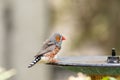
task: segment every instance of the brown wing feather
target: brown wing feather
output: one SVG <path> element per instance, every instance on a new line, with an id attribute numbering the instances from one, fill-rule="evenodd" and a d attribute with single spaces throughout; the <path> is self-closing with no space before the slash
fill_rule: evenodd
<path id="1" fill-rule="evenodd" d="M 43 50 L 47 48 L 48 47 L 48 43 L 51 41 L 47 40 L 43 43 L 43 45 L 41 50 Z"/>
<path id="2" fill-rule="evenodd" d="M 45 49 L 40 53 L 43 54 L 53 51 L 55 49 L 56 45 L 51 45 Z"/>
<path id="3" fill-rule="evenodd" d="M 40 56 L 38 55 L 42 55 L 49 52 L 53 51 L 55 48 L 57 46 L 52 43 L 48 41 L 46 42 L 45 42 L 42 48 L 35 57 Z"/>

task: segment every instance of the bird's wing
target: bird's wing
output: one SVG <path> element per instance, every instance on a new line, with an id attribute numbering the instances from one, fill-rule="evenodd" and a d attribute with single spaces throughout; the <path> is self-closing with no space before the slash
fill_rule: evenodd
<path id="1" fill-rule="evenodd" d="M 53 51 L 55 49 L 56 45 L 51 45 L 46 48 L 41 50 L 35 57 L 40 56 L 38 55 L 42 55 L 49 52 Z"/>
<path id="2" fill-rule="evenodd" d="M 43 50 L 47 48 L 52 45 L 54 45 L 54 43 L 48 40 L 46 40 L 43 44 L 41 51 L 42 50 Z"/>
<path id="3" fill-rule="evenodd" d="M 56 46 L 57 45 L 51 45 L 49 46 L 45 49 L 42 51 L 41 50 L 41 54 L 44 54 L 54 50 Z"/>

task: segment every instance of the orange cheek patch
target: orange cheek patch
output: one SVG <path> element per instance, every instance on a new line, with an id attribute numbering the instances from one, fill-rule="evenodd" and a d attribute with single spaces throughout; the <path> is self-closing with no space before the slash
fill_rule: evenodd
<path id="1" fill-rule="evenodd" d="M 59 42 L 60 42 L 60 36 L 56 36 L 56 41 Z"/>

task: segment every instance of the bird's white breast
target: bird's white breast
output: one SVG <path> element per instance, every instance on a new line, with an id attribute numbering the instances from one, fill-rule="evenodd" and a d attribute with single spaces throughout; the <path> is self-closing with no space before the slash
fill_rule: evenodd
<path id="1" fill-rule="evenodd" d="M 48 63 L 49 62 L 49 58 L 44 56 L 40 58 L 42 59 L 38 62 L 43 63 Z"/>

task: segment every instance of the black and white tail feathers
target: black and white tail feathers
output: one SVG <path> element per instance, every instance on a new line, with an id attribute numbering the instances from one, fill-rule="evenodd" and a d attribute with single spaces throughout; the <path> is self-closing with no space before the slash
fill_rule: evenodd
<path id="1" fill-rule="evenodd" d="M 38 55 L 40 56 L 35 57 L 34 61 L 29 64 L 28 68 L 30 68 L 35 65 L 35 64 L 41 60 L 41 56 L 43 55 Z"/>

